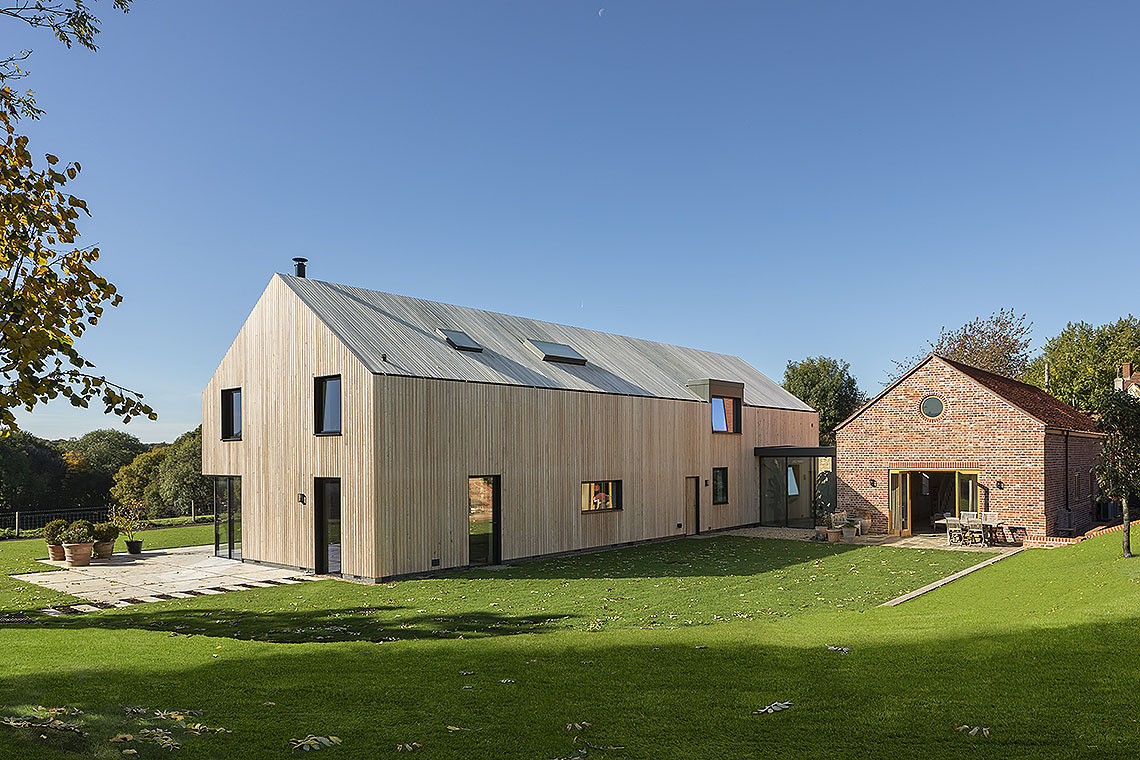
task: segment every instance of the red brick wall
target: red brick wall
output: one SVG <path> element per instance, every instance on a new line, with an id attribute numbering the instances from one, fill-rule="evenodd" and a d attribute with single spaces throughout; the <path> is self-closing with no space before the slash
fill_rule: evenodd
<path id="1" fill-rule="evenodd" d="M 1066 473 L 1065 434 L 1060 432 L 1050 432 L 1045 438 L 1047 465 L 1045 474 L 1047 535 L 1058 535 L 1054 528 L 1066 507 L 1066 489 L 1068 493 L 1068 506 L 1072 514 L 1073 535 L 1079 535 L 1091 529 L 1094 523 L 1094 506 L 1090 492 L 1092 471 L 1100 462 L 1101 440 L 1097 438 L 1072 434 L 1068 435 L 1068 468 Z"/>
<path id="2" fill-rule="evenodd" d="M 952 469 L 979 470 L 979 509 L 998 513 L 1002 521 L 1015 528 L 1016 539 L 1047 536 L 1045 454 L 1045 426 L 940 361 L 932 359 L 837 433 L 837 483 L 839 508 L 868 514 L 874 532 L 885 532 L 888 528 L 889 470 Z M 932 393 L 941 397 L 945 405 L 943 416 L 929 421 L 918 411 L 921 400 Z M 1003 489 L 995 487 L 998 480 L 1003 481 Z"/>

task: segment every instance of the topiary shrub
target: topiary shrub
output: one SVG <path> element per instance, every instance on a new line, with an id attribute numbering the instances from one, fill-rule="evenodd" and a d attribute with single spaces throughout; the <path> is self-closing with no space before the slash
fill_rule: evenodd
<path id="1" fill-rule="evenodd" d="M 109 522 L 102 522 L 93 525 L 93 534 L 95 542 L 110 542 L 116 540 L 119 534 L 119 528 Z"/>
<path id="2" fill-rule="evenodd" d="M 77 520 L 60 536 L 64 544 L 90 543 L 94 543 L 94 526 L 90 521 L 84 520 Z"/>
<path id="3" fill-rule="evenodd" d="M 49 522 L 44 526 L 43 533 L 46 543 L 50 545 L 60 545 L 62 542 L 60 536 L 68 527 L 67 521 L 61 519 L 57 519 Z"/>

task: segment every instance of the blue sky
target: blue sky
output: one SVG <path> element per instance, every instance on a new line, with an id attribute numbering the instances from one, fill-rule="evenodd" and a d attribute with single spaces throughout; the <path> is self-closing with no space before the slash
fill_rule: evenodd
<path id="1" fill-rule="evenodd" d="M 158 423 L 133 422 L 126 428 L 145 440 L 169 440 L 200 422 L 200 392 L 274 271 L 289 271 L 293 256 L 309 257 L 311 277 L 735 354 L 779 381 L 787 360 L 822 354 L 847 359 L 865 391 L 878 391 L 892 360 L 914 354 L 940 330 L 1007 306 L 1030 315 L 1038 345 L 1073 319 L 1102 323 L 1130 313 L 1140 270 L 1138 50 L 1139 5 L 1132 2 L 709 2 L 534 0 L 511 2 L 141 2 L 127 17 L 96 4 L 105 24 L 98 53 L 64 48 L 49 37 L 1 20 L 6 48 L 33 48 L 28 81 L 48 115 L 24 126 L 36 151 L 81 161 L 85 171 L 73 187 L 93 210 L 83 238 L 103 248 L 102 270 L 126 297 L 79 345 L 102 373 L 144 393 L 161 415 Z M 116 424 L 111 417 L 52 404 L 20 418 L 37 435 L 61 438 Z"/>

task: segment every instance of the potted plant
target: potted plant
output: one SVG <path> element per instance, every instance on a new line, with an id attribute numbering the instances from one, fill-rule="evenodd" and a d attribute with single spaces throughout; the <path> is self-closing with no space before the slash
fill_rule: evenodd
<path id="1" fill-rule="evenodd" d="M 850 520 L 842 525 L 841 528 L 843 543 L 853 543 L 859 524 L 858 520 Z"/>
<path id="2" fill-rule="evenodd" d="M 146 505 L 140 500 L 128 497 L 118 504 L 111 507 L 109 516 L 111 524 L 117 528 L 125 537 L 128 553 L 140 555 L 143 541 L 135 538 L 136 534 L 146 526 Z"/>
<path id="3" fill-rule="evenodd" d="M 76 520 L 61 535 L 66 562 L 69 567 L 87 566 L 91 559 L 94 543 L 93 527 L 92 523 L 86 520 Z"/>
<path id="4" fill-rule="evenodd" d="M 94 557 L 98 559 L 106 559 L 112 556 L 114 547 L 114 543 L 119 534 L 119 528 L 109 522 L 102 522 L 94 525 L 93 532 L 95 541 L 94 548 Z"/>
<path id="5" fill-rule="evenodd" d="M 827 535 L 827 539 L 829 542 L 836 543 L 840 542 L 841 532 L 841 528 L 827 528 L 826 531 Z"/>
<path id="6" fill-rule="evenodd" d="M 49 554 L 49 560 L 56 561 L 63 561 L 65 557 L 61 536 L 64 531 L 68 529 L 68 524 L 65 520 L 57 519 L 49 522 L 45 525 L 43 530 L 44 538 L 48 548 Z"/>
<path id="7" fill-rule="evenodd" d="M 870 530 L 870 519 L 866 518 L 861 515 L 857 519 L 859 526 L 859 535 L 867 535 Z"/>

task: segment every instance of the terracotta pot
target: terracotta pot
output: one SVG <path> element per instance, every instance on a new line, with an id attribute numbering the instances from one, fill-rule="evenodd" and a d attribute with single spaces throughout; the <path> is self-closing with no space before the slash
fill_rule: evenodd
<path id="1" fill-rule="evenodd" d="M 91 543 L 63 544 L 65 559 L 69 567 L 77 567 L 89 565 L 92 555 L 94 544 L 92 541 Z"/>
<path id="2" fill-rule="evenodd" d="M 126 544 L 128 553 L 137 555 L 141 553 L 143 540 L 126 540 Z"/>
<path id="3" fill-rule="evenodd" d="M 827 529 L 827 537 L 829 542 L 837 543 L 840 542 L 841 534 L 841 530 L 836 528 L 837 529 Z"/>
<path id="4" fill-rule="evenodd" d="M 66 558 L 62 544 L 48 544 L 49 560 L 54 561 L 62 561 Z"/>
<path id="5" fill-rule="evenodd" d="M 109 558 L 113 555 L 114 541 L 102 541 L 94 543 L 94 558 L 101 559 L 105 559 Z"/>

